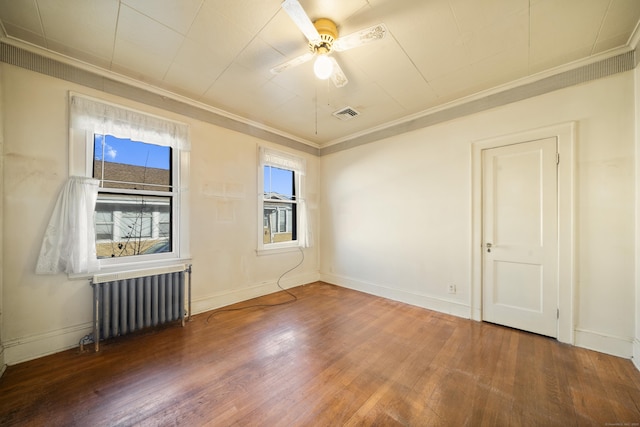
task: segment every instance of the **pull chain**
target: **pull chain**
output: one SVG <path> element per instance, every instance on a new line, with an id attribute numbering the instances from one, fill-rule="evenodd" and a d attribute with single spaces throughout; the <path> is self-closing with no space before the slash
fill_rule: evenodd
<path id="1" fill-rule="evenodd" d="M 317 137 L 318 133 L 318 91 L 317 84 L 315 84 L 315 134 Z"/>

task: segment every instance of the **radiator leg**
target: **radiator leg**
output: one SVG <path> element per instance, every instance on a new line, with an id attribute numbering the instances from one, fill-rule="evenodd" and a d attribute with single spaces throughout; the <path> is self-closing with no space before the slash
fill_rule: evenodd
<path id="1" fill-rule="evenodd" d="M 99 284 L 95 284 L 91 283 L 94 289 L 94 322 L 93 329 L 94 347 L 94 351 L 97 352 L 99 351 L 100 332 L 99 317 L 99 308 L 100 310 L 99 297 L 100 288 Z"/>
<path id="2" fill-rule="evenodd" d="M 181 326 L 184 327 L 185 325 L 186 313 L 185 309 L 186 287 L 185 275 L 187 274 L 185 270 L 179 274 L 178 281 L 177 292 L 178 290 L 178 303 L 177 308 L 178 312 L 177 314 L 181 321 Z"/>
<path id="3" fill-rule="evenodd" d="M 192 265 L 190 263 L 186 271 L 188 272 L 188 321 L 191 321 L 192 312 L 192 308 L 191 287 L 192 266 Z M 183 322 L 183 327 L 184 325 L 184 320 Z"/>

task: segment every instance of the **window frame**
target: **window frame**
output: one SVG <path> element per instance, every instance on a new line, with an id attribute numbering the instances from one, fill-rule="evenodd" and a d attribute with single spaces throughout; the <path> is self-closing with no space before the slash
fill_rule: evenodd
<path id="1" fill-rule="evenodd" d="M 285 152 L 263 147 L 258 147 L 258 188 L 257 245 L 257 251 L 258 255 L 292 251 L 303 246 L 300 238 L 301 226 L 301 203 L 304 197 L 303 178 L 305 171 L 305 162 L 303 158 Z M 292 231 L 295 235 L 295 239 L 289 241 L 268 243 L 264 243 L 264 210 L 265 202 L 275 203 L 273 204 L 293 205 L 292 214 L 295 218 L 291 218 L 292 226 Z M 293 196 L 292 200 L 273 200 L 265 198 L 264 187 L 264 170 L 266 166 L 269 166 L 284 170 L 291 171 L 293 176 Z M 282 164 L 275 164 L 265 160 L 265 156 L 272 156 L 283 159 Z M 292 166 L 285 166 L 289 161 Z"/>
<path id="2" fill-rule="evenodd" d="M 110 258 L 98 258 L 99 272 L 117 272 L 134 270 L 174 264 L 178 262 L 190 263 L 189 212 L 189 204 L 188 195 L 190 168 L 190 149 L 187 135 L 187 141 L 181 146 L 169 145 L 171 149 L 171 191 L 158 192 L 146 190 L 134 190 L 118 188 L 106 189 L 100 188 L 99 192 L 115 194 L 128 194 L 170 197 L 171 205 L 170 224 L 172 231 L 170 252 L 156 253 Z M 114 135 L 109 132 L 95 131 L 74 126 L 70 117 L 69 138 L 70 143 L 69 154 L 69 175 L 93 177 L 94 149 L 94 134 L 110 135 L 156 145 L 164 145 L 126 135 Z M 77 97 L 124 111 L 138 116 L 149 117 L 153 120 L 165 122 L 188 129 L 186 124 L 181 123 L 99 99 L 69 92 L 69 101 L 72 102 L 72 97 Z"/>
<path id="3" fill-rule="evenodd" d="M 172 148 L 171 153 L 170 167 L 171 175 L 171 190 L 161 192 L 149 190 L 135 190 L 123 188 L 111 188 L 99 186 L 98 193 L 116 195 L 147 196 L 156 197 L 154 196 L 168 197 L 170 201 L 171 235 L 171 250 L 163 253 L 143 254 L 109 258 L 98 258 L 100 269 L 105 268 L 149 262 L 168 260 L 172 260 L 180 258 L 178 249 L 181 238 L 180 234 L 179 225 L 177 221 L 180 215 L 180 199 L 176 190 L 180 184 L 180 171 L 179 150 Z M 87 158 L 87 169 L 85 173 L 90 177 L 93 177 L 94 143 L 95 135 L 104 135 L 93 132 L 86 132 Z M 154 144 L 146 141 L 139 141 L 145 143 Z M 100 243 L 99 242 L 96 235 L 96 243 Z"/>

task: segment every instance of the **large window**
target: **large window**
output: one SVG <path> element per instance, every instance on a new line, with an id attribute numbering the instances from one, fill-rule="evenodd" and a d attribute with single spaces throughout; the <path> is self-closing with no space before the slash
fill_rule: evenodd
<path id="1" fill-rule="evenodd" d="M 265 250 L 301 246 L 308 247 L 308 236 L 305 207 L 302 184 L 305 173 L 305 163 L 303 159 L 286 153 L 264 148 L 260 148 L 260 176 L 259 183 L 261 190 L 259 201 L 260 228 L 258 250 Z"/>
<path id="2" fill-rule="evenodd" d="M 189 154 L 188 129 L 184 124 L 80 95 L 70 94 L 71 175 L 84 175 L 98 180 L 99 186 L 94 218 L 96 254 L 101 267 L 176 259 L 185 259 L 189 257 L 188 220 L 188 200 Z"/>

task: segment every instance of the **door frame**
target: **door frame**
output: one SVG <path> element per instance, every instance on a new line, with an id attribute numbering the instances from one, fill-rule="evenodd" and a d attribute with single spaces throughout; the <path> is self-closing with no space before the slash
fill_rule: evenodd
<path id="1" fill-rule="evenodd" d="M 483 252 L 482 227 L 483 223 L 482 212 L 482 150 L 553 137 L 557 138 L 557 146 L 560 161 L 558 167 L 558 261 L 557 265 L 558 301 L 559 314 L 557 340 L 574 345 L 575 339 L 575 264 L 575 144 L 577 128 L 577 122 L 564 123 L 497 137 L 475 141 L 471 143 L 472 155 L 472 201 L 471 284 L 470 301 L 471 319 L 482 322 L 482 266 Z"/>

